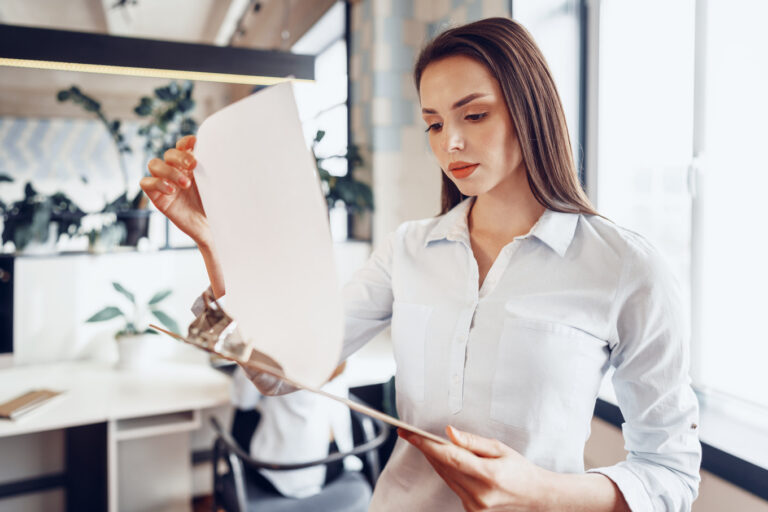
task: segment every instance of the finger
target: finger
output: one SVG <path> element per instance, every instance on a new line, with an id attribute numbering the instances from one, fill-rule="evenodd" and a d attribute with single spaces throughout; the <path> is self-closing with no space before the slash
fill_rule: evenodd
<path id="1" fill-rule="evenodd" d="M 441 444 L 411 433 L 407 440 L 421 451 L 427 456 L 446 466 L 453 468 L 461 472 L 477 478 L 483 478 L 485 474 L 479 457 L 465 449 L 455 445 Z"/>
<path id="2" fill-rule="evenodd" d="M 196 143 L 196 135 L 187 135 L 178 140 L 176 144 L 176 149 L 183 151 L 189 151 L 193 150 Z"/>
<path id="3" fill-rule="evenodd" d="M 466 449 L 482 457 L 491 458 L 497 458 L 505 455 L 508 447 L 496 439 L 491 439 L 467 432 L 459 430 L 449 425 L 446 428 L 446 432 L 453 443 Z"/>
<path id="4" fill-rule="evenodd" d="M 451 458 L 443 455 L 440 451 L 445 450 L 457 453 L 461 453 L 478 461 L 482 460 L 462 448 L 450 445 L 439 444 L 402 429 L 398 429 L 398 434 L 415 447 L 420 450 L 430 464 L 451 489 L 459 496 L 467 510 L 478 510 L 482 509 L 472 489 L 482 489 L 486 478 L 482 467 L 473 472 L 468 472 Z M 483 461 L 483 464 L 488 464 L 488 461 Z"/>
<path id="5" fill-rule="evenodd" d="M 148 168 L 152 176 L 163 179 L 172 184 L 175 184 L 179 188 L 189 188 L 191 181 L 187 175 L 179 169 L 157 158 L 153 158 L 148 164 Z"/>
<path id="6" fill-rule="evenodd" d="M 143 191 L 152 198 L 152 193 L 171 194 L 176 193 L 176 188 L 165 179 L 154 177 L 145 177 L 140 180 L 140 185 Z"/>
<path id="7" fill-rule="evenodd" d="M 469 491 L 470 487 L 475 483 L 462 474 L 451 473 L 444 467 L 431 457 L 425 456 L 426 459 L 436 472 L 451 490 L 458 496 L 466 510 L 472 510 L 479 509 L 477 500 L 474 497 L 473 493 Z"/>
<path id="8" fill-rule="evenodd" d="M 174 148 L 170 148 L 164 154 L 164 159 L 167 164 L 186 170 L 193 170 L 196 164 L 196 161 L 193 155 L 188 152 L 179 150 Z"/>

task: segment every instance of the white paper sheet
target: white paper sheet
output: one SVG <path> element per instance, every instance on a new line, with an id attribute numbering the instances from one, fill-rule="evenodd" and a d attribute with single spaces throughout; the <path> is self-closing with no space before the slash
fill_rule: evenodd
<path id="1" fill-rule="evenodd" d="M 339 360 L 343 335 L 343 306 L 335 272 L 326 206 L 312 155 L 305 144 L 291 83 L 286 82 L 265 89 L 225 108 L 206 119 L 199 128 L 194 154 L 198 162 L 195 176 L 224 275 L 228 312 L 238 323 L 244 338 L 251 346 L 275 360 L 286 374 L 311 386 L 320 387 L 332 373 Z"/>

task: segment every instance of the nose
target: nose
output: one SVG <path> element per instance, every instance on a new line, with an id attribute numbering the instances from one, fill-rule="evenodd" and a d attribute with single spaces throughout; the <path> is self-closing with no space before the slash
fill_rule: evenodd
<path id="1" fill-rule="evenodd" d="M 456 127 L 447 126 L 447 124 L 444 124 L 443 131 L 444 138 L 443 142 L 444 150 L 448 153 L 454 153 L 463 150 L 465 145 L 463 135 L 460 129 Z"/>

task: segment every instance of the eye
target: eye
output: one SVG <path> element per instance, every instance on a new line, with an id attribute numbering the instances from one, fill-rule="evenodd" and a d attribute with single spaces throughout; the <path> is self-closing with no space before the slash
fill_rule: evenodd
<path id="1" fill-rule="evenodd" d="M 484 113 L 472 114 L 465 116 L 465 119 L 472 121 L 478 121 L 486 117 L 489 113 L 485 112 Z"/>
<path id="2" fill-rule="evenodd" d="M 428 132 L 435 130 L 435 131 L 440 129 L 442 127 L 442 123 L 433 123 L 428 126 L 425 131 Z"/>

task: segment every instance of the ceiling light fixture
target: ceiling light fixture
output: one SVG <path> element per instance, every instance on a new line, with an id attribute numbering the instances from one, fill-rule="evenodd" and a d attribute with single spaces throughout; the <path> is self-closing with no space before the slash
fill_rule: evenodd
<path id="1" fill-rule="evenodd" d="M 238 48 L 124 37 L 0 24 L 0 66 L 62 70 L 175 79 L 181 79 L 262 85 L 268 85 L 287 80 L 314 81 L 314 56 L 299 55 L 286 52 Z"/>

